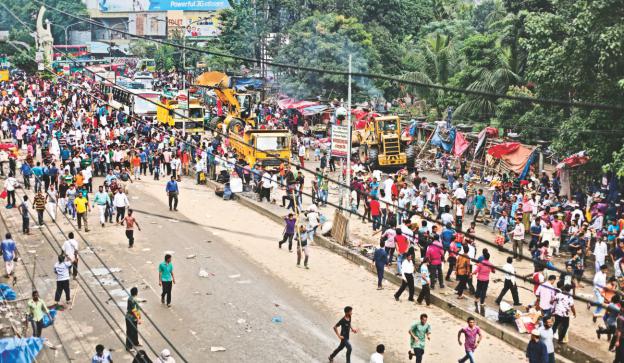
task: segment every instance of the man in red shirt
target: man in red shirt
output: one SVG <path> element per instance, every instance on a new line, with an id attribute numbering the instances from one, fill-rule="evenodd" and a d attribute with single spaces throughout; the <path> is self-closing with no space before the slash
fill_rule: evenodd
<path id="1" fill-rule="evenodd" d="M 401 227 L 396 229 L 395 243 L 397 250 L 397 275 L 401 275 L 402 271 L 401 270 L 401 265 L 404 259 L 409 247 L 409 242 L 407 238 L 402 233 Z"/>
<path id="2" fill-rule="evenodd" d="M 551 223 L 552 228 L 554 232 L 555 237 L 553 241 L 550 241 L 550 246 L 553 247 L 553 251 L 554 251 L 553 255 L 555 256 L 558 254 L 560 246 L 562 232 L 565 227 L 565 223 L 556 215 L 554 220 Z"/>
<path id="3" fill-rule="evenodd" d="M 380 204 L 376 197 L 371 197 L 370 206 L 370 210 L 373 226 L 373 231 L 377 231 L 376 230 L 381 228 L 381 219 Z"/>

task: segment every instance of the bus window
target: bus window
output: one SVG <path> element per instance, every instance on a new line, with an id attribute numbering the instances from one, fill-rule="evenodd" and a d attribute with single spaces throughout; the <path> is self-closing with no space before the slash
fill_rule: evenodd
<path id="1" fill-rule="evenodd" d="M 190 108 L 189 110 L 190 114 L 189 117 L 192 118 L 203 118 L 204 116 L 203 108 Z"/>

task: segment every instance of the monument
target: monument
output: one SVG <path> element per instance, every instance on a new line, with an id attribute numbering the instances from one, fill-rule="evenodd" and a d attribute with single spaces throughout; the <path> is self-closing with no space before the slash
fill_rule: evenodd
<path id="1" fill-rule="evenodd" d="M 54 40 L 52 35 L 50 22 L 46 18 L 44 27 L 44 14 L 46 10 L 43 5 L 39 10 L 37 18 L 35 39 L 36 41 L 37 51 L 43 53 L 43 62 L 45 67 L 47 68 L 51 65 L 53 58 L 53 44 Z"/>

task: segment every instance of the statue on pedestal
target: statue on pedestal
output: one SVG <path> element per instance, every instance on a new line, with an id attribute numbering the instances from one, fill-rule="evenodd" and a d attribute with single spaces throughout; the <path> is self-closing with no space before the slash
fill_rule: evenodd
<path id="1" fill-rule="evenodd" d="M 50 66 L 53 59 L 53 44 L 54 40 L 52 35 L 50 22 L 46 18 L 45 23 L 45 27 L 43 18 L 46 10 L 44 6 L 41 6 L 37 17 L 36 30 L 36 34 L 35 38 L 37 47 L 37 51 L 42 52 L 44 57 L 44 63 L 46 67 Z"/>

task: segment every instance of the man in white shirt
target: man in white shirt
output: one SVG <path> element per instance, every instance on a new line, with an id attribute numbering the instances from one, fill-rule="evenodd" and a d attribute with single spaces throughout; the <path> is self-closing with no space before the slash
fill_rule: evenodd
<path id="1" fill-rule="evenodd" d="M 383 344 L 379 344 L 376 348 L 376 352 L 371 355 L 369 363 L 382 363 L 384 362 L 384 358 L 383 358 L 385 350 L 385 346 Z"/>
<path id="2" fill-rule="evenodd" d="M 593 319 L 596 323 L 596 318 L 601 315 L 602 310 L 602 306 L 604 302 L 604 298 L 602 295 L 602 291 L 607 285 L 607 277 L 608 267 L 609 266 L 605 265 L 600 266 L 600 270 L 596 272 L 593 281 L 593 292 L 595 296 L 596 310 L 595 310 Z M 589 302 L 588 305 L 589 308 Z"/>
<path id="3" fill-rule="evenodd" d="M 113 205 L 116 209 L 117 214 L 116 217 L 116 223 L 118 224 L 124 220 L 126 207 L 129 207 L 129 202 L 127 197 L 123 190 L 124 189 L 118 189 L 113 199 Z"/>
<path id="4" fill-rule="evenodd" d="M 453 193 L 453 197 L 456 199 L 461 201 L 463 205 L 466 201 L 466 192 L 463 187 L 463 184 L 460 183 Z"/>
<path id="5" fill-rule="evenodd" d="M 75 280 L 77 276 L 78 254 L 78 242 L 74 238 L 73 232 L 69 232 L 68 237 L 69 239 L 65 241 L 62 247 L 63 251 L 66 261 L 71 262 L 72 266 L 72 275 Z"/>
<path id="6" fill-rule="evenodd" d="M 495 303 L 500 304 L 502 300 L 508 291 L 511 290 L 513 301 L 514 306 L 520 306 L 521 304 L 519 300 L 518 291 L 516 283 L 515 274 L 515 269 L 513 265 L 513 257 L 507 257 L 507 264 L 503 265 L 503 269 L 505 273 L 504 278 L 504 286 L 497 299 Z"/>
<path id="7" fill-rule="evenodd" d="M 70 281 L 69 270 L 73 264 L 69 261 L 65 261 L 65 257 L 62 255 L 58 255 L 58 262 L 54 266 L 54 270 L 56 274 L 57 279 L 55 295 L 55 303 L 58 307 L 62 293 L 65 292 L 66 302 L 69 306 L 71 299 L 70 286 L 69 279 Z"/>
<path id="8" fill-rule="evenodd" d="M 543 283 L 537 288 L 536 293 L 537 299 L 536 306 L 537 304 L 542 312 L 542 314 L 545 318 L 549 317 L 552 313 L 553 302 L 556 291 L 555 283 L 556 279 L 556 275 L 550 275 L 547 281 Z"/>

